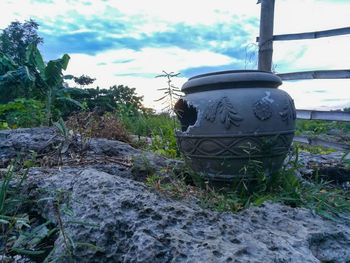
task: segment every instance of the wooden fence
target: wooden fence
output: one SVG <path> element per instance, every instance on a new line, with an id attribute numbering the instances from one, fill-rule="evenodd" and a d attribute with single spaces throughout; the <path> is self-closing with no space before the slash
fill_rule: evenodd
<path id="1" fill-rule="evenodd" d="M 273 45 L 273 41 L 283 41 L 307 39 L 315 39 L 325 37 L 329 37 L 341 35 L 350 34 L 350 27 L 319 31 L 294 34 L 273 35 L 274 13 L 275 0 L 262 0 L 257 2 L 261 4 L 260 31 L 260 36 L 256 39 L 259 43 L 258 66 L 258 70 L 271 71 L 272 63 Z M 311 79 L 350 79 L 350 69 L 344 69 L 340 70 L 323 70 L 299 72 L 277 74 L 283 81 Z M 316 120 L 343 121 L 350 122 L 350 112 L 329 111 L 301 110 L 297 109 L 297 119 Z M 298 141 L 315 145 L 319 145 L 344 150 L 350 150 L 350 146 L 336 143 L 327 142 L 323 140 L 299 137 L 295 137 L 295 140 Z"/>

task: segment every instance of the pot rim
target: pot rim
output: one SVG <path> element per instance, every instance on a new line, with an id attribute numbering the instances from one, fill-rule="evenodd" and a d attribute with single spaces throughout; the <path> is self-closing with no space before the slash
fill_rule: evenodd
<path id="1" fill-rule="evenodd" d="M 182 87 L 182 91 L 187 94 L 188 93 L 198 92 L 212 90 L 221 89 L 244 88 L 264 87 L 271 88 L 276 88 L 282 84 L 281 78 L 271 72 L 255 70 L 229 70 L 227 71 L 220 71 L 202 74 L 191 77 Z"/>

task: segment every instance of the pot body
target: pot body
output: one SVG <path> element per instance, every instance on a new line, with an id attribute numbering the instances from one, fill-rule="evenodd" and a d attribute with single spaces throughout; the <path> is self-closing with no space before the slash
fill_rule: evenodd
<path id="1" fill-rule="evenodd" d="M 178 147 L 194 170 L 213 183 L 229 183 L 243 177 L 253 178 L 257 175 L 250 170 L 252 162 L 259 165 L 266 175 L 278 171 L 281 167 L 286 154 L 289 150 L 294 136 L 295 128 L 296 113 L 293 100 L 287 93 L 276 88 L 282 83 L 280 78 L 271 73 L 258 71 L 227 71 L 200 75 L 192 78 L 182 86 L 182 90 L 186 95 L 176 103 L 175 108 L 182 126 L 182 131 L 175 131 Z"/>

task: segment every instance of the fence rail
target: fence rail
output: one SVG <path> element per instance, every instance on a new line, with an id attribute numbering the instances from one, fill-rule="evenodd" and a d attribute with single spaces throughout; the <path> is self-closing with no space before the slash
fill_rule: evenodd
<path id="1" fill-rule="evenodd" d="M 283 80 L 295 80 L 316 79 L 346 79 L 350 78 L 350 69 L 344 69 L 340 70 L 324 70 L 308 71 L 300 72 L 284 73 L 276 74 Z"/>
<path id="2" fill-rule="evenodd" d="M 332 111 L 325 111 L 305 110 L 297 110 L 297 118 L 299 119 L 312 120 L 320 120 L 337 121 L 341 121 L 350 122 L 350 112 Z"/>
<path id="3" fill-rule="evenodd" d="M 259 0 L 258 3 L 261 3 L 260 30 L 260 36 L 256 38 L 259 45 L 258 70 L 271 71 L 273 47 L 273 41 L 312 39 L 350 34 L 350 27 L 339 28 L 335 29 L 311 32 L 293 34 L 273 35 L 274 11 L 275 0 Z M 342 70 L 322 70 L 276 74 L 283 80 L 322 79 L 350 79 L 350 69 L 344 69 Z M 297 110 L 297 119 L 313 120 L 350 121 L 350 113 L 347 112 L 333 111 Z M 350 150 L 350 146 L 331 142 L 324 141 L 319 139 L 300 137 L 295 137 L 294 140 L 304 143 L 329 147 L 344 150 Z"/>
<path id="4" fill-rule="evenodd" d="M 346 27 L 344 28 L 340 28 L 328 30 L 300 33 L 290 34 L 274 35 L 272 38 L 273 41 L 297 40 L 310 39 L 315 39 L 319 38 L 336 36 L 350 34 L 350 27 Z M 257 37 L 256 41 L 259 42 L 259 37 Z"/>

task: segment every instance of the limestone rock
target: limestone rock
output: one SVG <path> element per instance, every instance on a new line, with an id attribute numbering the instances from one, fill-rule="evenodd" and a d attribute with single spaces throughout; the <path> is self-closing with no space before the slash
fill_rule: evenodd
<path id="1" fill-rule="evenodd" d="M 57 211 L 53 200 L 46 198 L 53 195 L 57 199 L 58 190 L 62 190 L 64 194 L 61 208 L 68 204 L 71 212 L 61 214 L 65 232 L 77 243 L 87 243 L 99 246 L 101 251 L 85 246 L 78 246 L 72 251 L 74 262 L 90 263 L 117 262 L 129 263 L 140 262 L 164 263 L 171 262 L 197 263 L 208 262 L 223 263 L 234 262 L 299 263 L 334 262 L 343 263 L 350 262 L 350 215 L 345 215 L 342 222 L 333 222 L 322 218 L 305 209 L 298 209 L 275 203 L 267 202 L 258 207 L 252 207 L 238 214 L 220 213 L 200 207 L 195 199 L 185 200 L 176 200 L 152 190 L 143 183 L 146 177 L 167 167 L 182 166 L 180 161 L 170 160 L 152 153 L 136 149 L 125 143 L 103 139 L 91 139 L 81 148 L 82 138 L 78 137 L 68 143 L 59 165 L 31 168 L 25 186 L 25 190 L 32 200 L 44 200 L 37 203 L 31 203 L 26 212 L 52 219 L 57 224 Z M 0 131 L 0 167 L 6 167 L 22 148 L 28 157 L 33 150 L 41 156 L 49 156 L 65 140 L 52 128 L 37 128 L 35 129 L 20 129 L 12 131 Z M 313 169 L 311 164 L 333 164 L 339 162 L 341 154 L 324 157 L 301 152 L 299 158 L 305 169 Z M 56 249 L 54 256 L 67 255 L 62 232 L 55 242 Z M 91 225 L 77 224 L 77 220 Z M 59 262 L 68 262 L 66 258 L 61 258 Z M 301 169 L 301 176 L 307 174 Z M 84 147 L 84 152 L 79 151 Z"/>
<path id="2" fill-rule="evenodd" d="M 92 169 L 76 168 L 68 168 L 46 171 L 35 167 L 29 175 L 29 187 L 32 198 L 42 198 L 46 195 L 34 189 L 40 188 L 51 190 L 62 190 L 70 192 L 73 199 L 80 201 L 69 203 L 76 219 L 82 221 L 99 225 L 97 228 L 69 223 L 73 218 L 67 215 L 62 214 L 65 231 L 77 242 L 88 242 L 101 247 L 100 251 L 87 247 L 77 247 L 73 252 L 73 259 L 77 262 L 183 262 L 286 262 L 301 263 L 313 262 L 350 262 L 350 222 L 338 223 L 325 220 L 305 209 L 297 209 L 266 201 L 261 207 L 252 207 L 239 214 L 221 213 L 202 209 L 195 202 L 171 199 L 151 190 L 143 184 L 138 182 Z M 56 213 L 51 201 L 47 201 L 35 207 L 41 214 L 54 218 Z M 66 253 L 61 234 L 56 243 L 56 256 Z M 65 257 L 61 262 L 67 262 Z"/>
<path id="3" fill-rule="evenodd" d="M 0 167 L 5 167 L 9 164 L 12 159 L 16 158 L 17 154 L 22 151 L 27 154 L 28 158 L 32 152 L 40 153 L 44 153 L 52 150 L 52 146 L 58 143 L 61 139 L 54 128 L 21 128 L 23 129 L 9 130 L 0 130 Z"/>

